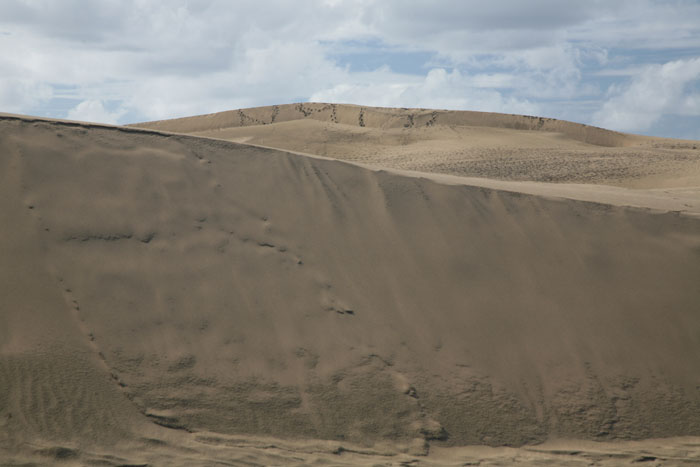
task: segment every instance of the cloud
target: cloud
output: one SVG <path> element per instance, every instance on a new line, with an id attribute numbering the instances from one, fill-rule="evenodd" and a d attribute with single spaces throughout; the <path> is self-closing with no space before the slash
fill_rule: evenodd
<path id="1" fill-rule="evenodd" d="M 47 84 L 35 81 L 18 79 L 18 78 L 7 77 L 0 82 L 0 112 L 20 113 L 24 112 L 28 109 L 36 109 L 50 100 L 53 94 L 52 88 Z"/>
<path id="2" fill-rule="evenodd" d="M 465 76 L 457 70 L 449 71 L 438 68 L 430 70 L 424 78 L 399 80 L 386 75 L 382 80 L 374 80 L 381 70 L 365 78 L 373 78 L 350 84 L 344 83 L 313 94 L 309 100 L 320 102 L 343 102 L 377 106 L 452 109 L 467 109 L 485 111 L 526 114 L 535 114 L 539 112 L 539 107 L 525 99 L 504 96 L 501 92 L 489 88 L 488 77 L 483 75 L 475 77 Z M 494 76 L 495 81 L 502 81 L 504 76 Z M 389 74 L 389 70 L 383 70 L 384 74 Z"/>
<path id="3" fill-rule="evenodd" d="M 700 15 L 700 3 L 695 0 L 675 0 L 671 1 L 655 0 L 616 0 L 597 5 L 599 13 L 588 19 L 572 26 L 567 29 L 568 40 L 579 42 L 594 43 L 604 48 L 656 51 L 685 48 L 697 51 L 700 46 L 700 30 L 697 20 Z"/>
<path id="4" fill-rule="evenodd" d="M 631 107 L 621 96 L 652 64 L 697 58 L 700 47 L 700 2 L 688 0 L 661 1 L 651 0 L 534 0 L 530 1 L 444 0 L 432 3 L 410 0 L 259 0 L 255 2 L 231 2 L 224 0 L 65 0 L 4 0 L 0 24 L 0 110 L 60 117 L 79 116 L 121 122 L 166 118 L 251 106 L 309 100 L 329 100 L 368 104 L 474 109 L 540 114 L 591 123 L 595 111 L 605 107 L 608 116 L 615 113 L 614 105 Z M 698 98 L 688 86 L 683 86 L 675 102 L 679 113 L 693 114 Z"/>
<path id="5" fill-rule="evenodd" d="M 108 111 L 105 106 L 102 100 L 84 100 L 75 107 L 68 111 L 67 118 L 71 120 L 75 120 L 92 122 L 109 123 L 114 124 L 118 122 L 121 116 L 126 113 L 126 109 L 120 108 L 113 111 Z"/>
<path id="6" fill-rule="evenodd" d="M 578 1 L 536 0 L 525 2 L 518 0 L 503 0 L 498 2 L 479 0 L 443 0 L 438 4 L 412 0 L 384 0 L 369 3 L 364 9 L 362 20 L 389 43 L 415 46 L 420 43 L 427 48 L 440 50 L 447 55 L 469 50 L 481 53 L 544 46 L 556 41 L 561 37 L 552 33 L 586 21 L 606 10 L 606 3 L 599 0 Z"/>
<path id="7" fill-rule="evenodd" d="M 666 114 L 700 116 L 700 93 L 689 91 L 693 86 L 700 83 L 700 57 L 695 59 L 671 61 L 662 65 L 654 65 L 648 66 L 625 86 L 613 85 L 609 92 L 610 96 L 599 111 L 594 114 L 593 122 L 597 125 L 622 131 L 647 131 Z"/>

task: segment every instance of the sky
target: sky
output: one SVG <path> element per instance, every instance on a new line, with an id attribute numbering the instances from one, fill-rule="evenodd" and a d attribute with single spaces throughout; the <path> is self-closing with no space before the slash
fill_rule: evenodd
<path id="1" fill-rule="evenodd" d="M 700 140 L 700 0 L 423 0 L 229 0 L 0 0 L 0 112 L 119 124 L 200 114 L 247 107 L 310 101 L 380 106 L 489 111 L 559 118 L 627 132 Z"/>

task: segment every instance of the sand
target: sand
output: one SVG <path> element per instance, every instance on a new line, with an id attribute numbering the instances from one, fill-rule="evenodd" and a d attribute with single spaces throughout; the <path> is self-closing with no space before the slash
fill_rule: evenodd
<path id="1" fill-rule="evenodd" d="M 359 464 L 460 465 L 466 463 L 615 463 L 645 460 L 673 464 L 700 461 L 700 224 L 696 178 L 700 152 L 689 142 L 638 137 L 547 119 L 489 114 L 377 109 L 304 104 L 144 124 L 149 130 L 5 115 L 0 118 L 0 262 L 0 453 L 8 462 L 205 465 L 226 460 L 232 464 Z M 448 157 L 460 140 L 465 152 L 452 160 L 454 169 L 417 165 L 421 146 Z M 499 147 L 512 147 L 515 160 L 522 140 L 533 161 L 513 169 L 498 162 Z M 589 180 L 578 177 L 587 152 L 604 162 Z M 656 162 L 610 172 L 616 155 Z M 561 183 L 542 183 L 537 168 L 556 167 Z M 401 133 L 416 141 L 403 145 L 382 143 Z M 478 164 L 465 165 L 470 150 Z M 483 167 L 502 167 L 490 176 Z M 453 131 L 457 138 L 433 138 Z M 463 134 L 475 132 L 474 145 Z"/>
<path id="2" fill-rule="evenodd" d="M 142 127 L 231 140 L 397 169 L 503 180 L 594 184 L 633 188 L 684 188 L 700 186 L 700 142 L 631 135 L 564 121 L 535 117 L 477 112 L 416 109 L 391 109 L 328 104 L 307 103 L 239 110 L 186 118 L 138 124 Z"/>

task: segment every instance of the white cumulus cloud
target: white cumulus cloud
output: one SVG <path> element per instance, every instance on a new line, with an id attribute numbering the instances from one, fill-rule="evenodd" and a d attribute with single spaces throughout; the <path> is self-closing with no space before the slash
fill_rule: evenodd
<path id="1" fill-rule="evenodd" d="M 120 117 L 126 113 L 125 109 L 121 108 L 114 111 L 108 111 L 101 100 L 86 100 L 81 102 L 75 107 L 68 111 L 67 118 L 71 120 L 115 124 L 119 121 Z"/>
<path id="2" fill-rule="evenodd" d="M 486 76 L 471 77 L 454 70 L 450 72 L 440 67 L 429 71 L 425 77 L 402 81 L 388 77 L 378 80 L 371 79 L 350 84 L 344 83 L 325 90 L 314 93 L 311 97 L 311 101 L 324 102 L 328 101 L 335 102 L 354 103 L 375 106 L 433 108 L 444 109 L 467 109 L 483 111 L 525 114 L 537 114 L 541 108 L 528 100 L 505 96 L 495 89 L 489 89 Z M 498 76 L 493 79 L 502 82 L 503 76 Z M 375 78 L 374 73 L 370 78 Z"/>
<path id="3" fill-rule="evenodd" d="M 611 86 L 609 98 L 593 116 L 593 124 L 612 129 L 636 132 L 649 130 L 662 116 L 669 114 L 695 116 L 700 115 L 700 93 L 687 90 L 700 83 L 700 58 L 672 61 L 664 64 L 648 66 L 636 76 L 626 85 Z"/>

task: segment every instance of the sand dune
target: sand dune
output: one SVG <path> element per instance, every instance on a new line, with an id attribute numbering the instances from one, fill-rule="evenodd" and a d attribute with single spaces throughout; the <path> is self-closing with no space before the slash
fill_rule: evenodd
<path id="1" fill-rule="evenodd" d="M 639 460 L 646 448 L 655 458 L 688 463 L 698 460 L 697 437 L 636 444 L 583 444 L 571 440 L 613 441 L 700 435 L 700 219 L 670 211 L 663 203 L 650 210 L 545 193 L 528 194 L 524 182 L 501 189 L 438 176 L 400 173 L 357 165 L 228 141 L 138 129 L 4 116 L 0 120 L 0 214 L 2 218 L 0 302 L 0 451 L 17 460 L 62 459 L 115 465 L 142 462 L 190 465 L 228 458 L 262 464 L 417 462 L 436 465 L 511 460 L 530 462 Z M 574 145 L 606 144 L 631 147 L 633 137 L 563 122 L 489 115 L 487 131 L 536 129 L 521 138 Z M 224 132 L 235 114 L 243 124 L 266 121 L 261 110 L 155 123 L 147 126 L 172 132 Z M 407 114 L 363 109 L 358 123 L 384 131 L 404 128 Z M 279 106 L 265 127 L 287 134 L 297 107 Z M 309 118 L 328 113 L 342 123 L 356 108 L 319 107 Z M 479 114 L 437 113 L 437 119 L 473 122 Z M 511 451 L 501 446 L 537 445 L 535 449 Z M 691 203 L 697 200 L 689 183 L 684 188 Z M 434 114 L 413 115 L 413 126 Z M 499 449 L 457 447 L 488 444 Z M 691 155 L 689 149 L 662 149 Z M 346 147 L 355 147 L 350 130 Z M 653 151 L 648 139 L 637 143 Z M 261 145 L 267 136 L 251 136 Z"/>
<path id="2" fill-rule="evenodd" d="M 186 118 L 137 124 L 142 127 L 218 138 L 319 155 L 388 168 L 504 180 L 598 184 L 634 188 L 683 188 L 700 186 L 700 142 L 647 137 L 620 133 L 580 124 L 545 118 L 477 112 L 416 109 L 391 109 L 328 104 L 300 104 L 254 108 Z"/>
<path id="3" fill-rule="evenodd" d="M 368 128 L 395 129 L 411 129 L 449 125 L 498 128 L 561 133 L 572 139 L 586 143 L 604 146 L 621 146 L 633 143 L 637 138 L 632 136 L 595 127 L 553 119 L 529 116 L 467 111 L 455 111 L 420 109 L 402 109 L 358 106 L 345 104 L 301 103 L 234 110 L 212 114 L 137 124 L 141 127 L 188 133 L 229 128 L 258 126 L 302 120 L 326 122 Z"/>

